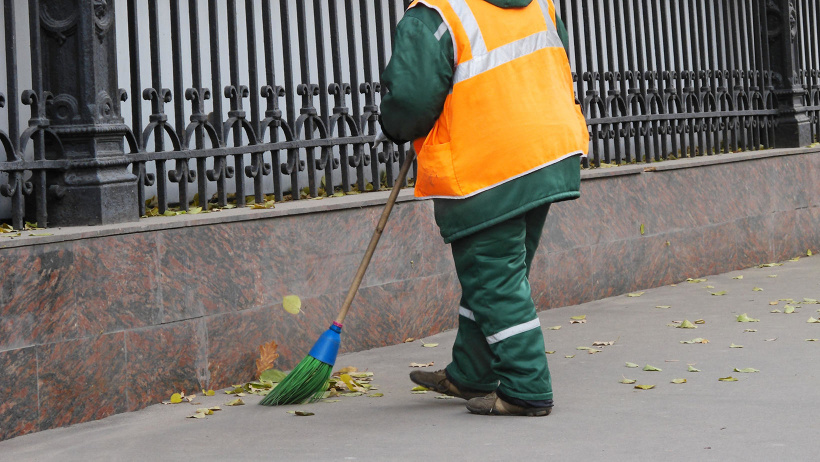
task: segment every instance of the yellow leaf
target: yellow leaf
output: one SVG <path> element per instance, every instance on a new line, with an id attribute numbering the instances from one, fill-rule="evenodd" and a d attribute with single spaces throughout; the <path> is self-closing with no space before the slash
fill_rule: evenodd
<path id="1" fill-rule="evenodd" d="M 812 250 L 810 249 L 808 249 L 807 252 L 807 256 L 811 257 L 813 254 Z"/>
<path id="2" fill-rule="evenodd" d="M 687 379 L 683 378 L 672 379 L 671 383 L 678 384 L 680 384 L 687 383 Z"/>
<path id="3" fill-rule="evenodd" d="M 422 347 L 429 348 L 433 348 L 438 346 L 440 344 L 436 343 L 424 343 L 423 342 Z"/>
<path id="4" fill-rule="evenodd" d="M 426 391 L 429 390 L 425 387 L 421 386 L 416 386 L 411 389 L 412 392 Z"/>
<path id="5" fill-rule="evenodd" d="M 637 292 L 635 293 L 630 293 L 626 296 L 631 297 L 639 297 L 646 293 L 644 292 Z"/>
<path id="6" fill-rule="evenodd" d="M 227 403 L 225 403 L 225 405 L 230 406 L 237 406 L 246 404 L 240 399 L 242 398 L 237 398 Z"/>
<path id="7" fill-rule="evenodd" d="M 661 305 L 657 306 L 654 308 L 663 309 L 667 309 L 671 308 L 671 306 Z"/>
<path id="8" fill-rule="evenodd" d="M 677 325 L 678 328 L 687 329 L 694 329 L 698 327 L 694 325 L 694 324 L 687 320 L 684 320 L 678 327 Z"/>
<path id="9" fill-rule="evenodd" d="M 637 385 L 634 387 L 635 389 L 648 390 L 652 389 L 656 386 L 654 385 Z"/>
<path id="10" fill-rule="evenodd" d="M 190 214 L 200 214 L 202 211 L 202 207 L 192 207 L 194 208 L 190 208 L 188 212 Z"/>
<path id="11" fill-rule="evenodd" d="M 730 346 L 730 348 L 743 348 L 743 346 L 741 345 L 737 345 L 733 343 Z"/>
<path id="12" fill-rule="evenodd" d="M 728 377 L 720 378 L 718 379 L 719 381 L 730 382 L 738 381 L 739 380 L 735 378 L 730 376 Z"/>
<path id="13" fill-rule="evenodd" d="M 743 275 L 739 275 L 739 276 L 734 277 L 731 279 L 741 280 L 743 279 Z"/>
<path id="14" fill-rule="evenodd" d="M 714 296 L 722 296 L 727 294 L 727 291 L 720 291 L 718 292 L 712 292 L 711 294 Z"/>
<path id="15" fill-rule="evenodd" d="M 753 291 L 759 292 L 765 290 L 759 287 L 755 287 L 754 286 Z"/>
<path id="16" fill-rule="evenodd" d="M 548 350 L 544 352 L 546 353 L 544 354 L 554 354 L 557 352 L 554 350 Z"/>
<path id="17" fill-rule="evenodd" d="M 586 319 L 586 315 L 578 315 L 580 316 L 575 316 L 571 317 L 571 320 L 584 320 Z"/>
<path id="18" fill-rule="evenodd" d="M 295 315 L 300 313 L 301 307 L 301 301 L 299 297 L 295 295 L 288 295 L 283 298 L 283 309 L 289 313 Z"/>
<path id="19" fill-rule="evenodd" d="M 640 234 L 643 235 L 645 234 L 645 228 L 644 224 L 641 224 L 640 227 Z"/>
<path id="20" fill-rule="evenodd" d="M 620 383 L 627 384 L 635 384 L 637 380 L 624 378 L 624 379 L 621 380 Z"/>
<path id="21" fill-rule="evenodd" d="M 559 326 L 554 326 L 549 328 L 549 330 L 560 330 L 562 326 L 558 325 Z"/>
<path id="22" fill-rule="evenodd" d="M 204 395 L 209 396 L 213 396 L 215 395 L 215 391 L 211 389 L 206 392 L 203 392 Z"/>
<path id="23" fill-rule="evenodd" d="M 170 402 L 173 404 L 177 404 L 182 402 L 182 395 L 178 393 L 175 393 L 171 395 Z"/>
<path id="24" fill-rule="evenodd" d="M 570 359 L 574 358 L 576 356 L 574 355 L 566 355 L 565 358 Z"/>

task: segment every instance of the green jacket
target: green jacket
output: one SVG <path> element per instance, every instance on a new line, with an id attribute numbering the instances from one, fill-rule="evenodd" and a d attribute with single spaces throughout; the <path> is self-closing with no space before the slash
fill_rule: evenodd
<path id="1" fill-rule="evenodd" d="M 407 11 L 397 26 L 394 39 L 392 57 L 380 79 L 385 91 L 380 107 L 380 121 L 383 132 L 392 141 L 401 144 L 427 135 L 438 119 L 450 90 L 454 69 L 454 48 L 449 30 L 438 39 L 434 35 L 444 20 L 436 11 L 421 4 Z M 450 242 L 528 211 L 543 204 L 578 198 L 580 194 L 580 168 L 578 158 L 572 157 L 465 199 L 434 199 L 435 218 L 445 242 Z M 483 0 L 502 8 L 520 8 L 528 5 L 533 0 Z M 558 31 L 566 49 L 568 40 L 564 24 L 558 19 Z"/>

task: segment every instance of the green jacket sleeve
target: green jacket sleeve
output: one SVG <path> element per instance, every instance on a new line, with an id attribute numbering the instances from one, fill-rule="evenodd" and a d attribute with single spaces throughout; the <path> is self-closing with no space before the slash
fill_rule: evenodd
<path id="1" fill-rule="evenodd" d="M 448 29 L 441 34 L 436 33 L 443 24 L 442 17 L 434 10 L 420 5 L 408 10 L 397 26 L 395 36 L 392 56 L 381 78 L 381 83 L 386 91 L 382 98 L 380 109 L 380 121 L 384 134 L 394 142 L 402 143 L 426 136 L 435 124 L 442 110 L 451 85 L 454 69 L 454 52 L 452 39 Z"/>

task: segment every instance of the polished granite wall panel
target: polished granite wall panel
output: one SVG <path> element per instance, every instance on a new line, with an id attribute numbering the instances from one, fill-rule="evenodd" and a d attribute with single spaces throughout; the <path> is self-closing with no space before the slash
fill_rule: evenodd
<path id="1" fill-rule="evenodd" d="M 789 156 L 778 159 L 769 159 L 752 162 L 754 164 L 759 164 L 767 171 L 767 180 L 771 193 L 768 198 L 771 202 L 771 210 L 775 212 L 793 210 L 807 207 L 811 204 L 812 198 L 820 195 L 820 182 L 817 182 L 817 164 L 811 160 L 819 156 Z M 762 185 L 754 184 L 753 187 L 759 187 Z"/>
<path id="2" fill-rule="evenodd" d="M 123 385 L 127 387 L 127 410 L 135 410 L 168 399 L 173 392 L 198 393 L 203 388 L 208 386 L 207 380 L 200 368 L 207 365 L 207 346 L 202 335 L 205 331 L 204 320 L 196 319 L 128 331 L 125 334 L 125 347 L 127 351 L 127 371 Z M 125 403 L 125 393 L 119 398 Z"/>
<path id="3" fill-rule="evenodd" d="M 774 213 L 770 217 L 772 250 L 773 252 L 772 261 L 781 261 L 799 256 L 805 256 L 810 249 L 813 254 L 820 254 L 820 215 L 820 207 L 813 207 Z"/>
<path id="4" fill-rule="evenodd" d="M 205 322 L 207 327 L 208 351 L 208 366 L 210 373 L 209 388 L 218 389 L 255 379 L 256 367 L 255 361 L 259 356 L 259 346 L 276 340 L 277 344 L 287 342 L 286 338 L 278 336 L 275 328 L 274 319 L 282 314 L 294 316 L 284 312 L 280 305 L 274 305 L 208 317 Z M 281 360 L 276 362 L 275 367 L 280 367 Z"/>
<path id="5" fill-rule="evenodd" d="M 40 407 L 39 412 L 39 429 L 43 430 L 91 420 L 96 420 L 128 410 L 126 395 L 126 355 L 123 332 L 119 332 L 82 339 L 37 346 Z"/>
<path id="6" fill-rule="evenodd" d="M 37 359 L 34 347 L 14 350 L 0 351 L 0 398 L 0 441 L 37 430 L 39 418 L 39 408 L 37 374 Z"/>
<path id="7" fill-rule="evenodd" d="M 550 293 L 550 308 L 579 304 L 594 300 L 594 289 L 592 247 L 582 247 L 559 252 L 549 253 L 548 258 L 547 273 L 540 276 L 546 279 Z"/>
<path id="8" fill-rule="evenodd" d="M 153 245 L 155 241 L 153 234 L 128 234 L 119 236 L 90 240 L 78 241 L 74 253 L 74 259 L 72 271 L 77 273 L 79 278 L 91 276 L 94 280 L 93 284 L 83 283 L 77 284 L 74 294 L 80 302 L 78 306 L 78 323 L 86 333 L 92 334 L 137 328 L 155 324 L 160 321 L 160 308 L 157 255 Z"/>

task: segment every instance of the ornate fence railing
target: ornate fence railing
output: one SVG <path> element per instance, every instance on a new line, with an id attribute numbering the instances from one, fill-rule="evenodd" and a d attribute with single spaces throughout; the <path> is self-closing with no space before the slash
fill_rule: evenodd
<path id="1" fill-rule="evenodd" d="M 0 98 L 0 217 L 19 230 L 27 220 L 50 226 L 111 223 L 137 220 L 140 216 L 255 204 L 260 208 L 279 201 L 364 191 L 390 185 L 410 146 L 371 146 L 380 98 L 379 76 L 389 58 L 392 33 L 409 0 L 128 0 L 22 1 L 4 0 L 5 77 Z M 577 99 L 588 118 L 591 140 L 588 164 L 644 162 L 738 151 L 808 145 L 820 135 L 820 47 L 816 30 L 820 20 L 820 8 L 814 0 L 555 0 L 556 8 L 568 28 Z M 31 107 L 24 117 L 19 102 Z"/>

